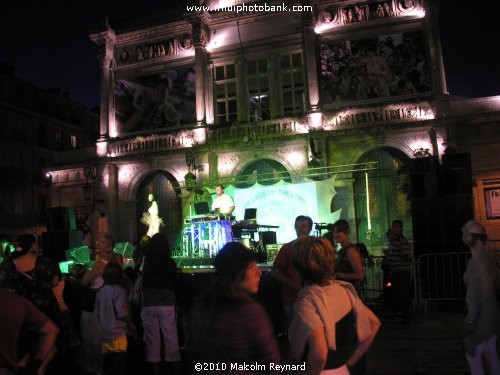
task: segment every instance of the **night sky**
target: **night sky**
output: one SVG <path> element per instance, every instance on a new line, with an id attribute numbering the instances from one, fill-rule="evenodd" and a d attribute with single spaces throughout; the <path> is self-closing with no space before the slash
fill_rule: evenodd
<path id="1" fill-rule="evenodd" d="M 142 14 L 164 8 L 173 2 L 163 2 L 144 0 L 136 2 L 96 0 L 81 1 L 11 1 L 9 5 L 2 5 L 2 13 L 0 17 L 0 33 L 1 37 L 0 54 L 0 61 L 5 61 L 14 66 L 14 75 L 41 88 L 58 87 L 69 93 L 71 99 L 90 108 L 99 105 L 100 73 L 96 56 L 98 48 L 88 37 L 89 32 L 94 29 L 107 14 L 112 20 Z M 499 28 L 495 13 L 481 1 L 476 1 L 467 6 L 461 2 L 441 0 L 440 21 L 440 29 L 448 90 L 451 95 L 470 97 L 478 97 L 500 95 Z"/>

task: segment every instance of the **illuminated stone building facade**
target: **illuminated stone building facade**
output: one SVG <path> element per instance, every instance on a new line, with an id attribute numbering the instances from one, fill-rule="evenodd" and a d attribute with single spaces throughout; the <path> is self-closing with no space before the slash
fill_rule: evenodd
<path id="1" fill-rule="evenodd" d="M 495 155 L 499 155 L 500 98 L 466 99 L 448 96 L 437 23 L 437 4 L 429 0 L 403 0 L 287 2 L 260 1 L 244 4 L 238 1 L 210 0 L 195 8 L 184 7 L 180 13 L 156 14 L 148 18 L 111 23 L 89 36 L 101 49 L 102 82 L 100 132 L 95 159 L 86 161 L 93 172 L 85 179 L 81 166 L 54 170 L 54 191 L 73 190 L 74 184 L 65 185 L 64 178 L 81 184 L 91 181 L 95 189 L 93 231 L 109 231 L 121 240 L 133 242 L 147 230 L 139 220 L 146 207 L 148 193 L 155 192 L 163 208 L 164 229 L 178 248 L 182 246 L 182 226 L 197 201 L 210 201 L 212 189 L 220 183 L 242 189 L 256 183 L 268 187 L 280 180 L 290 183 L 329 181 L 328 213 L 347 219 L 353 228 L 352 239 L 368 244 L 375 252 L 386 244 L 385 232 L 393 219 L 403 219 L 408 237 L 413 238 L 417 252 L 459 249 L 460 226 L 473 215 L 486 224 L 493 237 L 500 236 L 499 198 L 500 174 Z M 283 209 L 294 202 L 292 198 L 281 203 Z M 235 206 L 249 205 L 241 198 Z M 293 215 L 281 219 L 293 223 Z M 267 225 L 265 216 L 258 220 Z"/>

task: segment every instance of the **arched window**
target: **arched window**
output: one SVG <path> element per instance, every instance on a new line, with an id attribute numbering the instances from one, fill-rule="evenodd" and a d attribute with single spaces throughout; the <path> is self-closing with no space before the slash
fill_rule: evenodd
<path id="1" fill-rule="evenodd" d="M 235 185 L 239 188 L 243 188 L 251 186 L 257 182 L 263 185 L 271 185 L 278 182 L 282 179 L 287 182 L 291 182 L 290 175 L 286 168 L 280 163 L 274 160 L 268 159 L 262 159 L 252 163 L 243 169 L 238 177 Z"/>
<path id="2" fill-rule="evenodd" d="M 409 196 L 411 187 L 409 173 L 409 158 L 399 150 L 390 148 L 379 148 L 364 155 L 358 162 L 378 162 L 378 169 L 366 172 L 359 172 L 354 175 L 354 187 L 355 205 L 358 240 L 370 247 L 387 247 L 387 239 L 385 235 L 393 220 L 398 219 L 403 221 L 405 229 L 405 236 L 412 237 L 411 202 Z M 367 201 L 367 189 L 369 199 Z"/>

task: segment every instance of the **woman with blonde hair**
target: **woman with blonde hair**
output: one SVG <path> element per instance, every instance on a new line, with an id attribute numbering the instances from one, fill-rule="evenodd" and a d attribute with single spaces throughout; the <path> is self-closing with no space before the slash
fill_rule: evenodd
<path id="1" fill-rule="evenodd" d="M 462 240 L 470 249 L 472 256 L 468 263 L 464 276 L 464 282 L 467 288 L 466 297 L 466 315 L 464 321 L 464 345 L 467 359 L 472 375 L 484 374 L 482 359 L 483 355 L 488 363 L 492 374 L 500 374 L 500 362 L 496 350 L 497 333 L 500 327 L 500 311 L 496 297 L 496 287 L 497 267 L 494 260 L 488 253 L 487 246 L 487 234 L 484 227 L 476 221 L 468 221 L 462 229 L 463 235 Z"/>
<path id="2" fill-rule="evenodd" d="M 305 361 L 308 374 L 365 374 L 363 357 L 375 338 L 380 326 L 380 320 L 360 300 L 353 285 L 344 281 L 333 280 L 332 275 L 335 268 L 335 261 L 333 247 L 327 239 L 309 236 L 300 239 L 296 242 L 293 252 L 293 264 L 301 279 L 302 288 L 299 292 L 295 307 L 295 311 L 290 330 L 290 337 L 293 357 L 300 362 Z"/>

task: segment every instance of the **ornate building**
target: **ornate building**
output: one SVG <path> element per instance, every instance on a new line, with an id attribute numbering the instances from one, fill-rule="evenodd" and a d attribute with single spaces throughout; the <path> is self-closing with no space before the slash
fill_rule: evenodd
<path id="1" fill-rule="evenodd" d="M 100 131 L 95 158 L 85 160 L 88 174 L 77 164 L 50 171 L 54 177 L 54 205 L 74 205 L 73 199 L 84 184 L 93 187 L 93 198 L 87 206 L 80 201 L 81 209 L 93 212 L 93 232 L 109 231 L 122 241 L 133 242 L 148 230 L 139 220 L 146 209 L 148 193 L 157 195 L 165 231 L 177 248 L 183 247 L 183 225 L 194 215 L 192 203 L 211 200 L 210 194 L 217 183 L 228 186 L 238 209 L 259 206 L 259 221 L 265 224 L 291 225 L 296 214 L 310 214 L 319 225 L 342 216 L 353 226 L 353 238 L 368 245 L 375 252 L 386 244 L 385 231 L 393 219 L 403 219 L 407 235 L 414 240 L 416 252 L 451 251 L 460 247 L 460 226 L 473 216 L 485 223 L 493 238 L 500 236 L 499 169 L 494 156 L 499 154 L 500 98 L 468 99 L 451 97 L 447 92 L 437 21 L 437 2 L 429 0 L 403 0 L 284 2 L 209 0 L 198 6 L 184 6 L 179 13 L 155 14 L 147 18 L 110 23 L 89 37 L 102 48 L 101 58 L 102 78 Z M 277 242 L 284 242 L 294 235 L 284 230 Z M 313 185 L 309 198 L 300 196 Z M 236 219 L 243 219 L 241 211 L 237 211 Z"/>

